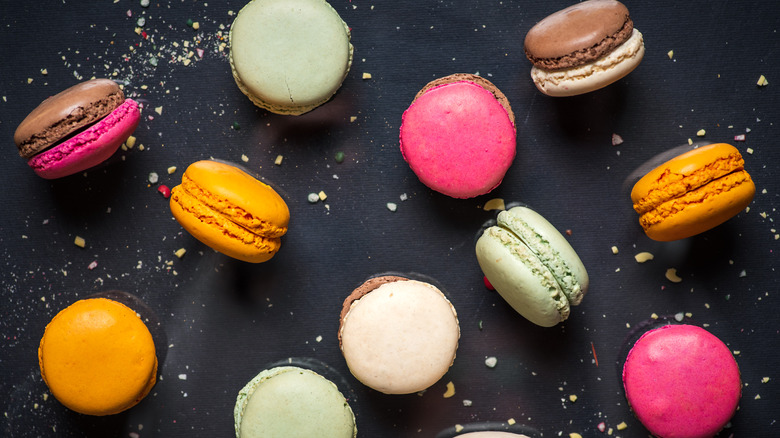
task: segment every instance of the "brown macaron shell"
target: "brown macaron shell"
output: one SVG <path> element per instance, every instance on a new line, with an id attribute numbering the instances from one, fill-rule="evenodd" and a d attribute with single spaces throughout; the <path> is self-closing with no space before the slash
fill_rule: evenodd
<path id="1" fill-rule="evenodd" d="M 80 129 L 100 120 L 122 104 L 125 100 L 124 94 L 117 83 L 109 79 L 93 79 L 76 85 L 46 99 L 27 116 L 16 129 L 14 136 L 14 140 L 22 157 L 28 159 L 48 148 Z"/>
<path id="2" fill-rule="evenodd" d="M 438 78 L 426 84 L 414 97 L 413 102 L 429 90 L 435 87 L 451 83 L 466 81 L 474 83 L 491 92 L 506 111 L 513 125 L 515 124 L 515 116 L 512 110 L 507 97 L 490 81 L 478 75 L 463 73 L 456 73 L 444 77 Z"/>
<path id="3" fill-rule="evenodd" d="M 527 58 L 538 68 L 549 70 L 563 69 L 582 65 L 595 60 L 611 52 L 630 37 L 633 31 L 633 24 L 626 6 L 616 0 L 588 0 L 551 14 L 531 28 L 525 37 L 524 48 Z"/>

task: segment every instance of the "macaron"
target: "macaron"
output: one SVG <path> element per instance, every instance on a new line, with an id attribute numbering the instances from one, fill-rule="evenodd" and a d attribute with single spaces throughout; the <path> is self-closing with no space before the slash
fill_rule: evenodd
<path id="1" fill-rule="evenodd" d="M 472 74 L 454 74 L 430 82 L 418 92 L 408 109 L 403 113 L 400 131 L 400 149 L 404 159 L 422 183 L 433 190 L 454 198 L 470 198 L 485 194 L 499 186 L 516 155 L 516 135 L 514 114 L 505 95 L 487 79 Z"/>
<path id="2" fill-rule="evenodd" d="M 171 190 L 170 207 L 174 217 L 184 229 L 197 239 L 213 249 L 236 259 L 253 263 L 265 262 L 273 257 L 280 249 L 282 236 L 286 233 L 290 216 L 288 207 L 283 199 L 274 189 L 235 166 L 226 163 L 210 160 L 202 160 L 189 165 L 182 177 L 182 183 Z"/>
<path id="3" fill-rule="evenodd" d="M 635 29 L 626 6 L 616 0 L 587 0 L 554 13 L 540 21 L 529 30 L 525 37 L 524 48 L 527 58 L 532 62 L 531 78 L 538 89 L 544 94 L 557 97 L 578 95 L 602 88 L 626 76 L 640 64 L 645 51 L 642 33 Z"/>
<path id="4" fill-rule="evenodd" d="M 424 390 L 436 383 L 449 369 L 455 358 L 460 332 L 456 311 L 442 291 L 430 283 L 392 275 L 386 275 L 369 279 L 358 287 L 345 299 L 340 316 L 340 325 L 338 335 L 341 350 L 352 375 L 363 384 L 385 394 L 408 394 Z"/>
<path id="5" fill-rule="evenodd" d="M 634 210 L 640 215 L 639 222 L 649 238 L 659 241 L 671 241 L 686 238 L 709 230 L 735 216 L 749 205 L 755 193 L 755 185 L 744 166 L 744 159 L 736 148 L 728 144 L 718 143 L 697 148 L 672 158 L 649 172 L 636 182 L 631 192 Z"/>
<path id="6" fill-rule="evenodd" d="M 136 405 L 148 394 L 155 383 L 158 363 L 151 333 L 134 310 L 119 302 L 104 298 L 92 298 L 77 301 L 57 314 L 46 327 L 38 349 L 38 358 L 42 378 L 56 399 L 71 410 L 84 414 L 97 416 L 112 415 L 126 410 Z"/>
<path id="7" fill-rule="evenodd" d="M 499 212 L 496 225 L 488 227 L 476 241 L 476 255 L 480 267 L 489 282 L 511 307 L 531 322 L 544 327 L 551 327 L 568 318 L 571 307 L 580 304 L 589 287 L 589 278 L 582 261 L 569 243 L 554 226 L 538 213 L 529 208 L 520 206 Z"/>
<path id="8" fill-rule="evenodd" d="M 312 110 L 329 100 L 341 86 L 351 66 L 353 53 L 350 29 L 326 0 L 252 0 L 240 10 L 232 25 L 229 36 L 231 70 L 239 89 L 257 106 L 277 114 L 299 115 Z"/>
<path id="9" fill-rule="evenodd" d="M 346 399 L 339 391 L 336 385 L 319 374 L 308 369 L 292 366 L 281 366 L 262 371 L 242 388 L 239 392 L 234 410 L 234 419 L 237 438 L 306 438 L 310 437 L 353 438 L 357 435 L 354 415 Z"/>
<path id="10" fill-rule="evenodd" d="M 741 379 L 737 363 L 728 347 L 714 335 L 698 326 L 684 324 L 663 326 L 649 331 L 642 335 L 629 352 L 623 367 L 622 378 L 628 403 L 639 420 L 654 436 L 665 438 L 699 438 L 712 437 L 724 427 L 736 412 L 741 394 Z"/>
<path id="11" fill-rule="evenodd" d="M 47 179 L 56 179 L 86 170 L 107 160 L 132 133 L 138 126 L 140 119 L 138 104 L 131 99 L 127 99 L 117 83 L 108 79 L 93 79 L 73 86 L 43 101 L 22 121 L 15 131 L 14 140 L 20 154 L 37 175 Z"/>

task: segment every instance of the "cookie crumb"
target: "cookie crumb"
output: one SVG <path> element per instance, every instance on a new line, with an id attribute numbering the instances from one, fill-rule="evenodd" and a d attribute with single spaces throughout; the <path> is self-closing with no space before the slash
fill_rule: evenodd
<path id="1" fill-rule="evenodd" d="M 449 398 L 455 395 L 455 389 L 454 385 L 452 381 L 451 381 L 446 384 L 446 391 L 443 395 L 443 398 Z"/>
<path id="2" fill-rule="evenodd" d="M 176 166 L 171 166 L 167 168 L 167 173 L 170 175 L 176 172 L 177 168 Z"/>
<path id="3" fill-rule="evenodd" d="M 573 394 L 571 394 L 570 396 L 569 394 L 569 399 L 572 403 L 576 402 L 577 398 L 578 398 L 577 395 Z"/>
<path id="4" fill-rule="evenodd" d="M 674 53 L 674 51 L 673 50 L 669 50 L 667 53 L 667 55 L 669 59 L 673 59 Z"/>
<path id="5" fill-rule="evenodd" d="M 492 356 L 485 358 L 485 365 L 490 368 L 494 368 L 497 364 L 497 358 L 493 356 Z"/>
<path id="6" fill-rule="evenodd" d="M 74 244 L 79 247 L 82 248 L 84 248 L 86 244 L 85 239 L 79 236 L 76 236 L 74 240 Z"/>
<path id="7" fill-rule="evenodd" d="M 619 251 L 617 246 L 613 246 L 612 245 L 611 250 L 613 254 L 618 254 Z"/>
<path id="8" fill-rule="evenodd" d="M 676 283 L 682 282 L 682 278 L 679 277 L 675 268 L 670 268 L 666 270 L 665 277 L 670 281 Z"/>
<path id="9" fill-rule="evenodd" d="M 397 209 L 397 204 L 392 202 L 388 202 L 386 205 L 387 209 L 392 212 L 395 212 Z"/>
<path id="10" fill-rule="evenodd" d="M 372 77 L 371 73 L 364 72 L 362 75 L 362 79 L 367 80 L 372 78 Z"/>
<path id="11" fill-rule="evenodd" d="M 462 425 L 458 424 L 457 424 L 453 427 L 455 428 L 455 432 L 459 433 L 460 432 L 465 428 Z"/>
<path id="12" fill-rule="evenodd" d="M 319 200 L 319 196 L 317 193 L 313 193 L 313 192 L 309 194 L 307 198 L 309 203 L 317 203 Z"/>
<path id="13" fill-rule="evenodd" d="M 282 164 L 283 156 L 278 154 L 274 162 L 275 165 L 280 166 Z"/>
<path id="14" fill-rule="evenodd" d="M 483 207 L 484 212 L 485 211 L 498 210 L 505 210 L 505 203 L 503 199 L 501 198 L 494 198 L 489 200 L 488 200 Z"/>
<path id="15" fill-rule="evenodd" d="M 760 76 L 757 82 L 757 86 L 762 87 L 766 86 L 769 84 L 768 81 L 764 75 L 760 75 Z"/>
<path id="16" fill-rule="evenodd" d="M 574 432 L 570 433 L 569 434 L 569 438 L 582 438 L 582 435 L 578 433 Z"/>
<path id="17" fill-rule="evenodd" d="M 513 425 L 517 422 L 516 421 L 514 418 L 509 418 L 507 421 L 507 424 L 512 425 Z"/>
<path id="18" fill-rule="evenodd" d="M 763 377 L 761 380 L 762 383 L 768 383 L 770 379 L 769 377 Z"/>
<path id="19" fill-rule="evenodd" d="M 180 259 L 185 255 L 186 251 L 186 249 L 184 248 L 180 248 L 173 253 Z"/>
<path id="20" fill-rule="evenodd" d="M 320 191 L 318 194 L 318 196 L 319 200 L 324 201 L 327 199 L 327 196 L 325 192 L 324 191 Z"/>
<path id="21" fill-rule="evenodd" d="M 464 407 L 468 407 L 472 406 L 473 402 L 471 400 L 465 399 L 462 402 Z"/>
<path id="22" fill-rule="evenodd" d="M 698 137 L 702 137 L 705 136 L 706 132 L 705 129 L 699 129 L 696 134 Z"/>
<path id="23" fill-rule="evenodd" d="M 129 136 L 125 142 L 125 145 L 130 149 L 134 147 L 136 142 L 136 137 L 134 136 Z"/>
<path id="24" fill-rule="evenodd" d="M 640 263 L 644 263 L 650 260 L 654 260 L 654 255 L 652 253 L 648 252 L 640 252 L 634 256 L 636 262 Z"/>
<path id="25" fill-rule="evenodd" d="M 626 423 L 625 422 L 621 422 L 616 426 L 617 430 L 621 431 L 626 429 L 628 427 Z"/>
<path id="26" fill-rule="evenodd" d="M 622 144 L 624 142 L 623 138 L 619 135 L 614 133 L 612 135 L 612 145 L 615 146 Z"/>

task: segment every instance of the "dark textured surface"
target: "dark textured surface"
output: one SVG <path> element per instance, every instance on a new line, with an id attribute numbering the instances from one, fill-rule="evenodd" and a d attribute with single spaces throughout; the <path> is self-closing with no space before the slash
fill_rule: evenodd
<path id="1" fill-rule="evenodd" d="M 234 84 L 221 38 L 244 2 L 153 1 L 147 9 L 137 1 L 50 1 L 5 3 L 0 25 L 0 137 L 5 138 L 0 245 L 0 436 L 116 437 L 232 436 L 232 409 L 238 390 L 262 369 L 291 357 L 306 363 L 326 363 L 350 401 L 362 437 L 432 437 L 457 424 L 513 421 L 541 432 L 537 436 L 648 436 L 626 405 L 618 371 L 625 344 L 651 317 L 690 313 L 691 323 L 703 324 L 735 351 L 745 384 L 739 411 L 722 437 L 778 437 L 780 342 L 777 209 L 780 204 L 780 153 L 777 148 L 780 89 L 780 11 L 774 1 L 626 2 L 637 28 L 644 33 L 647 52 L 641 65 L 623 80 L 595 93 L 569 98 L 550 98 L 539 93 L 531 82 L 522 44 L 525 33 L 537 21 L 570 3 L 559 1 L 395 1 L 335 0 L 331 2 L 351 28 L 356 61 L 340 92 L 326 105 L 301 117 L 277 116 L 255 108 Z M 159 320 L 158 339 L 165 339 L 159 381 L 144 402 L 122 414 L 101 419 L 71 413 L 48 395 L 37 368 L 36 348 L 46 324 L 55 313 L 79 298 L 117 288 L 143 299 Z M 337 347 L 338 316 L 343 299 L 368 276 L 389 271 L 422 274 L 436 280 L 459 312 L 462 334 L 458 355 L 448 375 L 422 395 L 387 396 L 361 386 L 349 373 Z M 453 73 L 479 73 L 505 92 L 517 117 L 518 154 L 502 185 L 488 196 L 458 201 L 431 192 L 416 179 L 397 149 L 401 115 L 418 90 L 431 80 Z M 528 323 L 485 287 L 473 252 L 476 233 L 493 215 L 480 207 L 493 196 L 530 205 L 568 235 L 591 276 L 590 292 L 565 323 L 548 330 Z M 634 171 L 657 155 L 690 140 L 732 143 L 741 150 L 758 189 L 749 211 L 700 236 L 673 243 L 656 243 L 643 236 L 628 195 Z M 241 163 L 273 184 L 290 204 L 291 222 L 280 252 L 268 263 L 254 266 L 218 255 L 181 230 L 156 188 L 176 185 L 188 163 L 212 157 Z M 145 104 L 134 149 L 122 151 L 98 169 L 56 181 L 40 180 L 17 154 L 12 137 L 18 123 L 43 99 L 93 75 L 125 81 L 125 94 Z M 655 260 L 639 265 L 632 256 L 641 251 L 653 252 Z M 670 283 L 663 273 L 675 267 L 683 282 Z M 327 201 L 309 204 L 308 193 L 326 192 Z M 449 380 L 455 385 L 454 398 L 442 398 Z M 72 244 L 76 235 L 86 238 L 86 249 Z M 498 359 L 495 369 L 484 365 L 488 355 Z M 157 185 L 147 181 L 151 171 L 160 175 Z M 347 157 L 340 165 L 333 158 L 339 150 Z M 146 19 L 142 31 L 134 31 L 139 17 Z M 178 57 L 194 52 L 189 66 Z M 180 260 L 173 253 L 181 247 L 188 251 Z M 763 73 L 770 85 L 755 85 Z M 613 435 L 597 431 L 602 421 Z M 613 147 L 613 133 L 625 141 Z"/>

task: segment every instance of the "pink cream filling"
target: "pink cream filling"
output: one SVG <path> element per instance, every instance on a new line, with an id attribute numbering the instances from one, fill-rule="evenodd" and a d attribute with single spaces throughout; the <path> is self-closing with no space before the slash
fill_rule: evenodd
<path id="1" fill-rule="evenodd" d="M 516 153 L 516 139 L 515 128 L 505 109 L 490 91 L 471 81 L 461 81 L 433 87 L 415 100 L 404 113 L 400 133 L 400 144 L 402 155 L 418 178 L 427 186 L 446 195 L 458 198 L 468 198 L 488 193 L 500 184 Z"/>
<path id="2" fill-rule="evenodd" d="M 31 158 L 27 163 L 39 176 L 49 179 L 59 178 L 79 172 L 95 166 L 109 158 L 137 127 L 140 120 L 140 113 L 137 103 L 131 99 L 126 99 L 121 105 L 104 118 L 80 133 Z"/>

